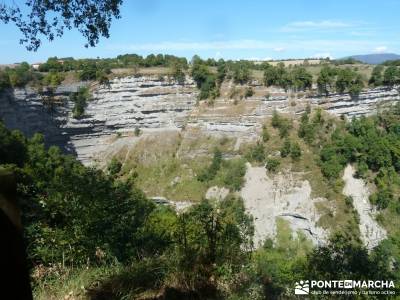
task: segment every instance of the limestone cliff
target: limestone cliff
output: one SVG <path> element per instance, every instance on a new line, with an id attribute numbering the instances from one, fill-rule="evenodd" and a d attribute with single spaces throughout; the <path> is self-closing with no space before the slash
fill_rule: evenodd
<path id="1" fill-rule="evenodd" d="M 231 135 L 238 138 L 238 147 L 242 141 L 255 139 L 262 120 L 276 110 L 294 115 L 301 113 L 307 104 L 321 107 L 332 114 L 349 116 L 368 115 L 380 107 L 392 104 L 399 100 L 399 90 L 395 88 L 377 88 L 364 91 L 357 97 L 351 97 L 346 94 L 332 94 L 326 97 L 288 94 L 279 89 L 267 88 L 254 84 L 252 88 L 256 91 L 253 96 L 235 103 L 225 94 L 216 100 L 214 106 L 196 106 L 197 90 L 192 80 L 188 77 L 184 85 L 180 85 L 163 77 L 147 76 L 115 78 L 108 85 L 92 85 L 90 88 L 92 96 L 82 117 L 78 120 L 72 117 L 73 104 L 69 99 L 69 95 L 85 83 L 81 82 L 61 85 L 55 92 L 55 103 L 50 107 L 44 103 L 42 97 L 32 88 L 15 89 L 4 93 L 0 98 L 0 117 L 9 128 L 21 130 L 30 137 L 35 132 L 43 133 L 48 144 L 56 144 L 69 152 L 74 153 L 85 163 L 89 163 L 113 142 L 110 136 L 117 134 L 126 134 L 138 128 L 149 131 L 154 130 L 177 129 L 184 126 L 195 127 L 210 134 Z"/>
<path id="2" fill-rule="evenodd" d="M 308 104 L 314 107 L 320 107 L 334 115 L 358 116 L 371 114 L 381 107 L 390 106 L 400 100 L 398 88 L 377 88 L 364 91 L 357 97 L 351 97 L 347 94 L 332 94 L 325 97 L 302 93 L 292 94 L 276 88 L 267 88 L 255 83 L 251 84 L 254 93 L 251 97 L 233 100 L 229 95 L 229 91 L 235 87 L 232 82 L 226 83 L 219 98 L 215 99 L 213 105 L 202 103 L 197 104 L 197 89 L 192 79 L 186 78 L 185 83 L 181 85 L 164 77 L 148 76 L 130 77 L 112 79 L 108 85 L 99 85 L 80 82 L 60 85 L 54 93 L 53 101 L 46 104 L 45 98 L 34 89 L 29 87 L 7 91 L 0 96 L 0 118 L 4 120 L 7 127 L 21 130 L 30 137 L 36 132 L 43 133 L 48 144 L 55 144 L 61 147 L 67 152 L 74 153 L 85 164 L 107 161 L 115 155 L 119 155 L 124 164 L 130 162 L 137 144 L 145 149 L 156 148 L 160 153 L 154 155 L 155 160 L 162 156 L 161 152 L 173 157 L 184 158 L 191 161 L 208 155 L 214 137 L 221 141 L 225 140 L 223 147 L 231 147 L 223 154 L 228 158 L 240 154 L 241 144 L 259 139 L 261 127 L 266 117 L 271 116 L 274 110 L 296 117 L 303 112 Z M 256 235 L 255 242 L 259 245 L 266 237 L 275 235 L 277 218 L 287 220 L 293 232 L 301 232 L 316 244 L 323 243 L 330 233 L 318 225 L 321 218 L 317 206 L 323 204 L 327 206 L 327 210 L 333 211 L 324 197 L 312 197 L 310 182 L 289 170 L 285 173 L 267 176 L 264 167 L 248 166 L 244 186 L 240 193 L 244 200 L 246 208 L 255 218 Z M 72 113 L 74 104 L 68 97 L 84 84 L 90 88 L 91 96 L 82 118 L 75 119 Z M 360 233 L 367 237 L 370 232 L 379 240 L 384 235 L 370 219 L 361 218 Z M 171 187 L 181 180 L 190 181 L 196 176 L 194 170 L 189 168 L 187 160 L 181 170 L 185 170 L 186 177 L 181 174 L 172 181 Z M 150 156 L 145 153 L 134 158 L 135 162 L 142 161 Z M 134 137 L 135 128 L 139 128 L 144 133 L 139 137 Z M 361 212 L 364 207 L 358 207 L 355 202 L 355 208 Z M 154 195 L 148 192 L 149 197 L 162 195 Z M 357 195 L 351 195 L 357 200 Z M 174 150 L 167 151 L 168 147 Z"/>

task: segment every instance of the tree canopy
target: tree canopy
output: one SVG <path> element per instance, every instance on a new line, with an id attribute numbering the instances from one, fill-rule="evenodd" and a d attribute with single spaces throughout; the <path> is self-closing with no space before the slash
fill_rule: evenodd
<path id="1" fill-rule="evenodd" d="M 57 37 L 61 37 L 65 30 L 70 30 L 75 27 L 84 37 L 87 41 L 86 47 L 90 46 L 94 46 L 98 43 L 101 36 L 108 38 L 110 25 L 113 18 L 120 18 L 120 13 L 119 8 L 122 4 L 122 0 L 80 0 L 70 1 L 58 0 L 42 1 L 27 0 L 22 8 L 15 3 L 8 5 L 4 4 L 0 4 L 0 20 L 5 23 L 14 23 L 22 33 L 21 44 L 25 44 L 27 49 L 35 51 L 41 46 L 43 36 L 51 41 Z"/>

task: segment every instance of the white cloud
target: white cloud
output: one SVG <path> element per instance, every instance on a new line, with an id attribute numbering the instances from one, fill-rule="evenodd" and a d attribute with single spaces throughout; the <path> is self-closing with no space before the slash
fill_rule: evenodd
<path id="1" fill-rule="evenodd" d="M 141 52 L 139 51 L 158 52 L 187 51 L 199 52 L 209 50 L 222 53 L 233 50 L 263 50 L 267 52 L 266 55 L 271 55 L 271 53 L 280 49 L 286 49 L 286 52 L 295 52 L 299 51 L 326 55 L 327 54 L 338 52 L 343 53 L 351 53 L 368 52 L 376 46 L 377 42 L 369 39 L 304 39 L 300 38 L 292 38 L 285 41 L 279 40 L 226 40 L 228 41 L 200 42 L 195 41 L 189 42 L 177 42 L 169 41 L 153 43 L 123 44 L 107 44 L 106 49 L 110 51 L 116 51 L 120 52 L 124 51 Z M 399 41 L 381 41 L 380 44 L 385 44 L 391 48 L 396 48 L 400 47 Z"/>
<path id="2" fill-rule="evenodd" d="M 353 26 L 353 24 L 348 23 L 340 21 L 327 20 L 323 20 L 321 21 L 304 21 L 292 22 L 287 24 L 281 28 L 281 31 L 286 32 L 306 31 L 315 30 L 321 31 L 322 30 L 338 29 L 343 28 L 348 28 Z"/>
<path id="3" fill-rule="evenodd" d="M 177 51 L 192 50 L 213 50 L 236 49 L 273 49 L 275 45 L 270 42 L 255 40 L 236 40 L 232 41 L 226 41 L 204 42 L 171 42 L 147 43 L 141 44 L 119 45 L 112 45 L 107 48 L 114 49 L 120 49 L 142 51 L 140 50 L 161 51 L 166 51 L 173 50 Z"/>
<path id="4" fill-rule="evenodd" d="M 273 50 L 276 52 L 284 52 L 286 49 L 283 47 L 275 47 Z"/>
<path id="5" fill-rule="evenodd" d="M 245 60 L 254 61 L 258 61 L 262 60 L 258 57 L 247 57 L 249 58 L 245 58 Z"/>
<path id="6" fill-rule="evenodd" d="M 335 58 L 330 54 L 332 53 L 326 52 L 324 53 L 317 53 L 312 56 L 314 58 L 325 58 L 329 57 L 331 59 Z"/>
<path id="7" fill-rule="evenodd" d="M 383 53 L 387 52 L 388 48 L 385 46 L 379 46 L 375 48 L 374 48 L 373 52 L 378 53 Z"/>

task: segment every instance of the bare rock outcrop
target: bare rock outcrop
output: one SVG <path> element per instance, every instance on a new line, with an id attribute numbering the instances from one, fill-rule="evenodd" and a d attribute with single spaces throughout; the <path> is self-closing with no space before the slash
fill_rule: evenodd
<path id="1" fill-rule="evenodd" d="M 188 78 L 184 86 L 179 84 L 159 78 L 142 76 L 118 78 L 111 80 L 109 84 L 92 87 L 92 96 L 85 109 L 84 115 L 78 119 L 73 118 L 72 111 L 74 104 L 68 100 L 70 93 L 75 92 L 82 83 L 61 86 L 55 91 L 54 96 L 57 100 L 50 108 L 45 104 L 38 92 L 31 88 L 15 89 L 0 97 L 0 118 L 4 120 L 6 125 L 12 129 L 19 129 L 29 136 L 36 132 L 43 133 L 48 144 L 56 144 L 68 151 L 77 154 L 78 158 L 85 163 L 91 162 L 95 154 L 104 150 L 110 143 L 110 135 L 118 133 L 131 132 L 138 128 L 143 129 L 178 128 L 184 125 L 186 115 L 192 110 L 196 102 L 196 91 L 192 80 Z"/>
<path id="2" fill-rule="evenodd" d="M 300 231 L 316 245 L 325 243 L 327 236 L 327 232 L 322 228 L 316 225 L 320 217 L 314 204 L 325 199 L 321 198 L 312 199 L 311 194 L 311 188 L 308 181 L 295 178 L 296 174 L 289 172 L 285 174 L 267 175 L 265 167 L 254 167 L 247 163 L 247 169 L 245 177 L 245 184 L 241 191 L 241 196 L 247 211 L 254 217 L 255 231 L 254 242 L 255 246 L 259 246 L 268 238 L 274 238 L 276 235 L 276 219 L 280 217 L 288 221 L 294 234 Z"/>
<path id="3" fill-rule="evenodd" d="M 369 201 L 369 197 L 370 193 L 368 188 L 362 179 L 354 178 L 355 170 L 352 165 L 348 165 L 344 171 L 343 179 L 345 183 L 345 186 L 343 190 L 344 195 L 352 197 L 354 207 L 357 211 L 360 217 L 359 230 L 360 228 L 361 238 L 365 246 L 369 249 L 371 249 L 377 246 L 381 240 L 385 239 L 387 235 L 386 230 L 379 225 L 375 219 L 376 211 Z"/>
<path id="4" fill-rule="evenodd" d="M 110 137 L 132 132 L 137 128 L 148 131 L 179 130 L 184 127 L 197 129 L 208 135 L 233 137 L 237 139 L 236 151 L 242 143 L 253 142 L 258 139 L 262 124 L 267 116 L 271 116 L 274 110 L 295 116 L 303 112 L 307 104 L 322 108 L 335 115 L 357 116 L 370 114 L 380 107 L 392 105 L 400 100 L 398 87 L 386 88 L 376 88 L 363 91 L 358 97 L 352 97 L 347 94 L 332 94 L 328 96 L 309 96 L 313 93 L 287 93 L 281 89 L 257 85 L 253 86 L 255 94 L 236 103 L 226 92 L 211 105 L 196 105 L 198 92 L 192 79 L 187 77 L 184 86 L 158 76 L 128 76 L 111 80 L 108 85 L 91 84 L 90 88 L 92 96 L 86 107 L 84 115 L 78 119 L 73 118 L 72 112 L 74 104 L 69 99 L 70 93 L 76 92 L 79 87 L 89 83 L 79 82 L 59 86 L 54 93 L 54 102 L 50 104 L 43 101 L 43 97 L 34 89 L 29 87 L 11 90 L 0 95 L 0 118 L 4 120 L 7 127 L 21 130 L 29 136 L 36 132 L 42 132 L 48 145 L 58 145 L 66 151 L 75 154 L 83 163 L 90 164 L 117 140 Z"/>

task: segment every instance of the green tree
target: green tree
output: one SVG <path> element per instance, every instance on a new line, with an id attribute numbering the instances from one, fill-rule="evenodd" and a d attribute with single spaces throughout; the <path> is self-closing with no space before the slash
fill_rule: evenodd
<path id="1" fill-rule="evenodd" d="M 112 260 L 117 259 L 122 262 L 126 262 L 133 258 L 143 255 L 144 246 L 139 243 L 141 229 L 148 215 L 154 208 L 153 204 L 147 200 L 141 192 L 122 182 L 116 181 L 99 170 L 85 167 L 72 156 L 63 155 L 57 147 L 51 147 L 47 149 L 43 143 L 43 137 L 37 134 L 31 139 L 27 140 L 19 133 L 11 133 L 0 125 L 1 144 L 0 151 L 5 151 L 0 158 L 2 166 L 13 172 L 19 187 L 18 192 L 27 242 L 30 246 L 28 250 L 29 261 L 34 264 L 42 264 L 47 265 L 62 262 L 67 266 L 71 265 L 80 266 L 90 261 L 96 261 L 96 249 L 100 249 L 105 255 L 104 260 Z"/>
<path id="2" fill-rule="evenodd" d="M 265 159 L 265 152 L 264 145 L 261 143 L 257 142 L 253 147 L 251 147 L 247 155 L 247 156 L 250 161 L 263 162 Z"/>
<path id="3" fill-rule="evenodd" d="M 359 94 L 362 90 L 364 86 L 363 80 L 361 75 L 359 74 L 358 73 L 352 81 L 349 87 L 349 94 L 352 96 L 358 96 Z"/>
<path id="4" fill-rule="evenodd" d="M 59 86 L 61 84 L 65 77 L 60 73 L 54 71 L 50 71 L 42 80 L 43 84 L 50 87 L 55 88 Z"/>
<path id="5" fill-rule="evenodd" d="M 72 93 L 70 96 L 70 100 L 74 102 L 73 115 L 74 118 L 81 118 L 84 114 L 88 99 L 89 99 L 89 92 L 88 88 L 85 87 L 81 87 L 76 93 Z"/>
<path id="6" fill-rule="evenodd" d="M 336 81 L 336 91 L 339 93 L 344 93 L 350 86 L 352 82 L 354 75 L 353 71 L 351 69 L 347 68 L 345 69 L 340 69 L 338 72 L 337 78 Z"/>
<path id="7" fill-rule="evenodd" d="M 250 70 L 246 63 L 242 62 L 238 62 L 234 64 L 233 71 L 233 78 L 235 82 L 236 83 L 243 84 L 247 83 L 250 79 Z"/>
<path id="8" fill-rule="evenodd" d="M 299 159 L 301 155 L 301 149 L 298 143 L 296 142 L 292 144 L 291 143 L 290 151 L 290 155 L 292 159 L 296 161 L 299 160 Z"/>
<path id="9" fill-rule="evenodd" d="M 323 66 L 321 70 L 317 79 L 317 83 L 318 91 L 320 94 L 324 94 L 327 96 L 332 89 L 334 85 L 335 80 L 336 70 L 335 69 L 328 66 Z"/>
<path id="10" fill-rule="evenodd" d="M 267 158 L 265 167 L 266 167 L 267 170 L 271 172 L 275 172 L 278 168 L 280 164 L 280 161 L 278 159 L 272 158 Z"/>
<path id="11" fill-rule="evenodd" d="M 370 78 L 368 83 L 372 86 L 379 86 L 383 84 L 383 77 L 382 73 L 384 68 L 383 67 L 382 65 L 376 65 L 373 70 Z"/>
<path id="12" fill-rule="evenodd" d="M 20 40 L 21 43 L 27 44 L 26 49 L 35 51 L 41 46 L 41 35 L 47 37 L 50 41 L 57 37 L 63 36 L 64 30 L 75 28 L 87 39 L 87 45 L 94 46 L 98 43 L 100 36 L 109 37 L 109 29 L 112 19 L 120 17 L 119 8 L 123 0 L 84 1 L 68 2 L 61 0 L 55 1 L 29 1 L 22 7 L 12 4 L 9 5 L 1 4 L 0 9 L 0 20 L 5 23 L 12 22 L 21 32 L 23 36 Z"/>
<path id="13" fill-rule="evenodd" d="M 185 82 L 185 75 L 183 71 L 183 67 L 178 63 L 174 63 L 172 66 L 172 77 L 175 78 L 173 79 L 179 83 L 177 84 L 183 85 Z"/>
<path id="14" fill-rule="evenodd" d="M 295 68 L 294 68 L 291 74 L 291 75 L 293 79 L 293 86 L 296 91 L 300 91 L 308 89 L 311 89 L 312 85 L 312 75 L 303 67 L 297 67 Z"/>
<path id="15" fill-rule="evenodd" d="M 222 275 L 220 271 L 225 270 L 224 273 L 238 272 L 249 258 L 247 251 L 250 251 L 252 247 L 252 237 L 254 231 L 251 218 L 245 213 L 245 209 L 243 203 L 240 199 L 228 197 L 226 200 L 215 202 L 204 200 L 199 204 L 191 207 L 187 212 L 184 212 L 178 216 L 177 229 L 175 235 L 176 244 L 174 258 L 179 272 L 178 277 L 180 281 L 193 290 L 202 289 L 206 286 L 215 287 L 215 280 Z"/>
<path id="16" fill-rule="evenodd" d="M 262 140 L 265 144 L 268 140 L 269 142 L 270 136 L 269 132 L 266 126 L 264 124 L 262 127 Z"/>
<path id="17" fill-rule="evenodd" d="M 114 157 L 113 157 L 109 163 L 107 167 L 107 169 L 110 175 L 113 176 L 117 175 L 121 170 L 122 166 L 122 164 L 119 160 Z"/>
<path id="18" fill-rule="evenodd" d="M 221 85 L 225 78 L 227 73 L 227 69 L 226 64 L 223 59 L 219 59 L 221 60 L 218 60 L 217 71 L 217 82 L 219 86 Z"/>
<path id="19" fill-rule="evenodd" d="M 283 145 L 280 150 L 280 153 L 281 157 L 286 157 L 290 154 L 291 150 L 291 143 L 289 139 L 286 139 L 283 144 Z"/>
<path id="20" fill-rule="evenodd" d="M 388 86 L 392 86 L 399 82 L 399 79 L 397 67 L 393 66 L 389 66 L 384 72 L 384 74 L 383 83 Z"/>
<path id="21" fill-rule="evenodd" d="M 210 166 L 201 172 L 198 177 L 198 180 L 203 182 L 207 181 L 211 181 L 216 175 L 219 170 L 220 170 L 222 162 L 222 153 L 217 147 L 214 151 L 213 158 Z"/>

